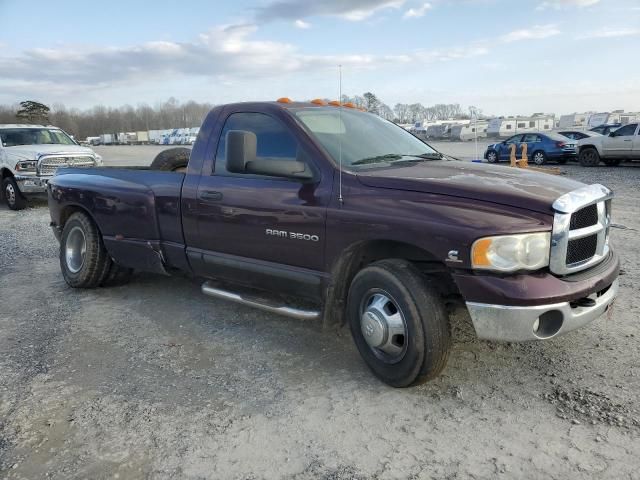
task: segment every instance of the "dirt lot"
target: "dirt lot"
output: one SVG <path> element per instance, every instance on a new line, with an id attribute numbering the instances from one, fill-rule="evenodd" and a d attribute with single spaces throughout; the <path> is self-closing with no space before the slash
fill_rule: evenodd
<path id="1" fill-rule="evenodd" d="M 453 316 L 455 342 L 449 364 L 440 378 L 417 388 L 398 390 L 384 386 L 368 372 L 351 341 L 348 331 L 322 332 L 317 325 L 287 319 L 201 296 L 197 281 L 139 274 L 129 286 L 88 291 L 70 290 L 59 273 L 56 242 L 48 227 L 48 212 L 43 202 L 19 213 L 0 208 L 0 478 L 222 478 L 226 479 L 305 478 L 591 478 L 640 479 L 640 360 L 638 322 L 640 302 L 635 286 L 640 283 L 640 165 L 613 169 L 562 167 L 570 176 L 589 183 L 601 182 L 615 189 L 614 221 L 627 228 L 613 230 L 613 242 L 624 261 L 621 291 L 612 313 L 586 328 L 544 343 L 498 344 L 476 340 L 464 311 Z M 109 165 L 116 156 L 138 164 L 153 148 L 102 150 Z"/>

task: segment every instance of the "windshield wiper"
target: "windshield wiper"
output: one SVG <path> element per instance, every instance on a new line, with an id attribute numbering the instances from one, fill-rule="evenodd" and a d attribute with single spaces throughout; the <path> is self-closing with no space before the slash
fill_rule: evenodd
<path id="1" fill-rule="evenodd" d="M 413 159 L 413 161 L 428 160 L 438 160 L 443 158 L 442 154 L 435 152 L 430 153 L 416 154 L 397 154 L 393 153 L 369 157 L 358 160 L 352 163 L 352 165 L 361 165 L 388 161 L 392 163 L 400 161 L 406 161 L 405 158 Z"/>
<path id="2" fill-rule="evenodd" d="M 433 160 L 439 160 L 444 158 L 444 155 L 438 152 L 429 152 L 431 153 L 426 153 L 415 155 L 413 156 L 420 158 L 420 159 Z"/>
<path id="3" fill-rule="evenodd" d="M 352 165 L 362 165 L 366 164 L 375 163 L 387 160 L 398 160 L 402 158 L 402 155 L 396 154 L 390 153 L 392 154 L 376 155 L 378 156 L 367 157 L 353 162 Z"/>

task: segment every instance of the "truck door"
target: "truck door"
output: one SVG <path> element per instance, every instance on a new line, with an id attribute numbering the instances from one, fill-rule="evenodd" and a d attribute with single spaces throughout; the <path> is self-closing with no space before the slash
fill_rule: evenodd
<path id="1" fill-rule="evenodd" d="M 220 135 L 216 152 L 213 172 L 203 172 L 197 191 L 197 219 L 198 239 L 196 245 L 189 245 L 193 255 L 202 255 L 201 272 L 204 276 L 221 277 L 262 287 L 281 276 L 293 279 L 297 287 L 305 288 L 305 282 L 316 283 L 323 269 L 324 257 L 326 209 L 331 194 L 332 178 L 322 178 L 310 155 L 290 127 L 274 116 L 264 113 L 234 112 L 227 117 Z M 255 159 L 267 161 L 304 161 L 309 169 L 316 172 L 316 178 L 308 180 L 244 173 L 234 173 L 235 169 L 228 165 L 227 134 L 231 131 L 249 132 L 255 136 Z"/>
<path id="2" fill-rule="evenodd" d="M 636 128 L 637 128 L 638 124 L 628 124 L 610 133 L 608 137 L 603 140 L 603 149 L 606 156 L 625 158 L 631 156 Z"/>

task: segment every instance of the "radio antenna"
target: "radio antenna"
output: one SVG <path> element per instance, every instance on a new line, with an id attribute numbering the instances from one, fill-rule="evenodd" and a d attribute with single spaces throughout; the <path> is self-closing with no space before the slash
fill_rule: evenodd
<path id="1" fill-rule="evenodd" d="M 341 205 L 343 203 L 342 188 L 342 158 L 341 135 L 342 124 L 343 125 L 341 116 L 342 112 L 342 66 L 340 63 L 338 66 L 338 101 L 339 123 L 337 132 L 338 134 L 339 156 L 338 160 L 339 166 L 339 195 L 338 199 Z"/>

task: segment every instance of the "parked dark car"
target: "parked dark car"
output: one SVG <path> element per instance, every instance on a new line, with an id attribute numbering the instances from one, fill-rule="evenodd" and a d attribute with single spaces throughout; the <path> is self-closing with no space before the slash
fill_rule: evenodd
<path id="1" fill-rule="evenodd" d="M 205 119 L 183 173 L 185 161 L 167 154 L 159 162 L 173 171 L 116 168 L 60 169 L 48 184 L 51 224 L 60 244 L 60 266 L 65 281 L 74 288 L 88 288 L 126 282 L 133 269 L 164 274 L 185 273 L 206 279 L 201 288 L 204 294 L 303 319 L 321 318 L 325 326 L 348 325 L 361 356 L 374 374 L 391 386 L 403 387 L 436 377 L 445 366 L 452 342 L 447 308 L 466 305 L 479 338 L 507 341 L 544 340 L 584 326 L 605 312 L 618 292 L 619 261 L 608 240 L 612 192 L 602 185 L 586 185 L 562 177 L 522 170 L 449 159 L 400 127 L 377 116 L 350 108 L 282 99 L 278 102 L 241 103 L 215 107 Z M 303 297 L 313 304 L 300 305 Z"/>
<path id="2" fill-rule="evenodd" d="M 590 129 L 589 131 L 601 134 L 602 135 L 608 135 L 622 126 L 622 124 L 620 123 L 614 123 L 610 124 L 604 124 Z"/>
<path id="3" fill-rule="evenodd" d="M 517 157 L 520 158 L 523 144 L 527 143 L 527 156 L 529 160 L 537 165 L 542 165 L 549 161 L 554 161 L 558 163 L 563 164 L 570 160 L 575 160 L 577 157 L 576 142 L 561 135 L 554 133 L 527 133 L 523 134 L 517 134 L 502 142 L 489 145 L 483 157 L 490 163 L 496 163 L 502 161 L 510 161 L 511 144 L 516 144 Z"/>
<path id="4" fill-rule="evenodd" d="M 559 134 L 572 140 L 576 140 L 576 141 L 594 136 L 602 135 L 596 132 L 590 131 L 585 131 L 573 130 L 571 131 L 562 131 L 556 132 Z"/>

